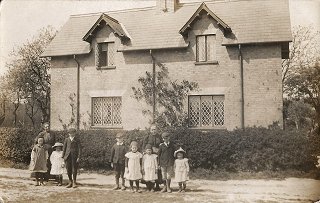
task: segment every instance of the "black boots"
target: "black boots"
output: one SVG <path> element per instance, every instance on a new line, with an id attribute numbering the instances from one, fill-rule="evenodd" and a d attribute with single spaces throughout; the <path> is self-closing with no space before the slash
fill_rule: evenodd
<path id="1" fill-rule="evenodd" d="M 177 192 L 185 192 L 186 187 L 186 183 L 179 182 L 178 185 L 179 183 L 179 191 Z"/>
<path id="2" fill-rule="evenodd" d="M 117 190 L 120 189 L 119 184 L 119 178 L 114 179 L 116 180 L 116 184 L 114 188 L 113 189 L 113 190 Z"/>
<path id="3" fill-rule="evenodd" d="M 56 179 L 57 179 L 57 186 L 62 186 L 63 179 L 62 175 L 58 175 Z"/>

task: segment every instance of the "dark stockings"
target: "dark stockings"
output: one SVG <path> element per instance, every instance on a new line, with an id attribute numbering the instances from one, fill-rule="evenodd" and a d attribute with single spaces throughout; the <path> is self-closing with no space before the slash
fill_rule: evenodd
<path id="1" fill-rule="evenodd" d="M 179 192 L 183 191 L 184 192 L 186 188 L 186 183 L 184 182 L 180 182 L 178 183 L 179 187 Z"/>
<path id="2" fill-rule="evenodd" d="M 62 185 L 63 177 L 62 175 L 58 175 L 56 176 L 56 180 L 58 184 L 58 185 Z"/>
<path id="3" fill-rule="evenodd" d="M 43 183 L 44 179 L 45 173 L 39 172 L 35 172 L 36 181 L 42 183 Z"/>
<path id="4" fill-rule="evenodd" d="M 136 181 L 131 180 L 129 181 L 131 189 L 133 189 L 133 183 L 134 181 L 136 185 L 136 189 L 139 190 L 139 180 L 134 180 Z"/>
<path id="5" fill-rule="evenodd" d="M 154 187 L 155 183 L 151 182 L 146 182 L 147 189 L 150 191 L 154 189 Z"/>

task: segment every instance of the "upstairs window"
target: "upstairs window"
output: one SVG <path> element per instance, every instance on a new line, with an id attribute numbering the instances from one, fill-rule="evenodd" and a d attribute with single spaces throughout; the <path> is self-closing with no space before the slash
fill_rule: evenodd
<path id="1" fill-rule="evenodd" d="M 200 36 L 196 36 L 196 61 L 199 62 L 212 62 L 216 61 L 216 50 L 215 52 L 216 46 L 216 36 L 214 35 L 198 35 Z"/>
<path id="2" fill-rule="evenodd" d="M 216 95 L 204 95 L 202 96 L 189 96 L 189 109 L 188 107 L 189 119 L 190 123 L 189 124 L 190 127 L 206 127 L 219 128 L 224 127 L 225 122 L 224 111 L 225 106 L 224 103 L 224 96 Z"/>
<path id="3" fill-rule="evenodd" d="M 115 53 L 114 42 L 108 42 L 104 43 L 97 43 L 96 47 L 95 58 L 97 68 L 106 67 L 111 67 L 115 66 L 115 59 L 114 61 Z"/>

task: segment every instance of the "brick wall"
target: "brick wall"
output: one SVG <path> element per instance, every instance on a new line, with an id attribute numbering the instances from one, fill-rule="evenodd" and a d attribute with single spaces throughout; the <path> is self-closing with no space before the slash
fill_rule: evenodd
<path id="1" fill-rule="evenodd" d="M 230 47 L 220 46 L 224 37 L 219 27 L 213 21 L 205 15 L 197 22 L 193 26 L 188 38 L 190 45 L 188 49 L 164 50 L 153 51 L 156 60 L 164 64 L 168 67 L 170 77 L 174 79 L 194 81 L 199 84 L 200 90 L 191 94 L 225 94 L 225 127 L 230 130 L 241 126 L 241 114 L 240 63 L 238 57 L 238 47 Z M 80 82 L 80 101 L 81 129 L 90 124 L 91 106 L 91 99 L 93 95 L 118 95 L 122 97 L 122 117 L 124 129 L 146 128 L 150 119 L 142 114 L 142 109 L 146 108 L 145 104 L 138 102 L 132 98 L 133 93 L 131 88 L 138 85 L 138 77 L 144 75 L 146 71 L 152 71 L 152 63 L 149 51 L 115 52 L 116 69 L 97 70 L 95 66 L 93 50 L 89 55 L 77 56 L 80 62 Z M 281 53 L 280 45 L 262 45 L 258 46 L 243 46 L 244 68 L 245 126 L 267 126 L 277 121 L 282 125 Z M 72 57 L 54 57 L 53 60 L 52 77 L 51 128 L 56 129 L 61 129 L 60 117 L 66 122 L 70 119 L 71 113 L 68 96 L 76 91 L 76 64 Z M 195 56 L 196 50 L 195 35 L 210 32 L 216 33 L 217 47 L 216 51 L 218 64 L 195 65 Z M 120 45 L 120 41 L 107 27 L 97 33 L 97 38 L 115 39 L 116 47 Z M 187 100 L 184 105 L 187 109 Z M 93 41 L 92 47 L 97 42 Z"/>

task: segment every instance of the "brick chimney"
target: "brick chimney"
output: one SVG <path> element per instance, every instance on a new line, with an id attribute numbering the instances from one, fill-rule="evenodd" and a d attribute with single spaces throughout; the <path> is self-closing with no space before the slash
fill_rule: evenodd
<path id="1" fill-rule="evenodd" d="M 157 0 L 156 5 L 158 11 L 160 12 L 167 13 L 165 12 L 171 13 L 175 12 L 176 9 L 178 4 L 179 4 L 179 0 Z"/>

